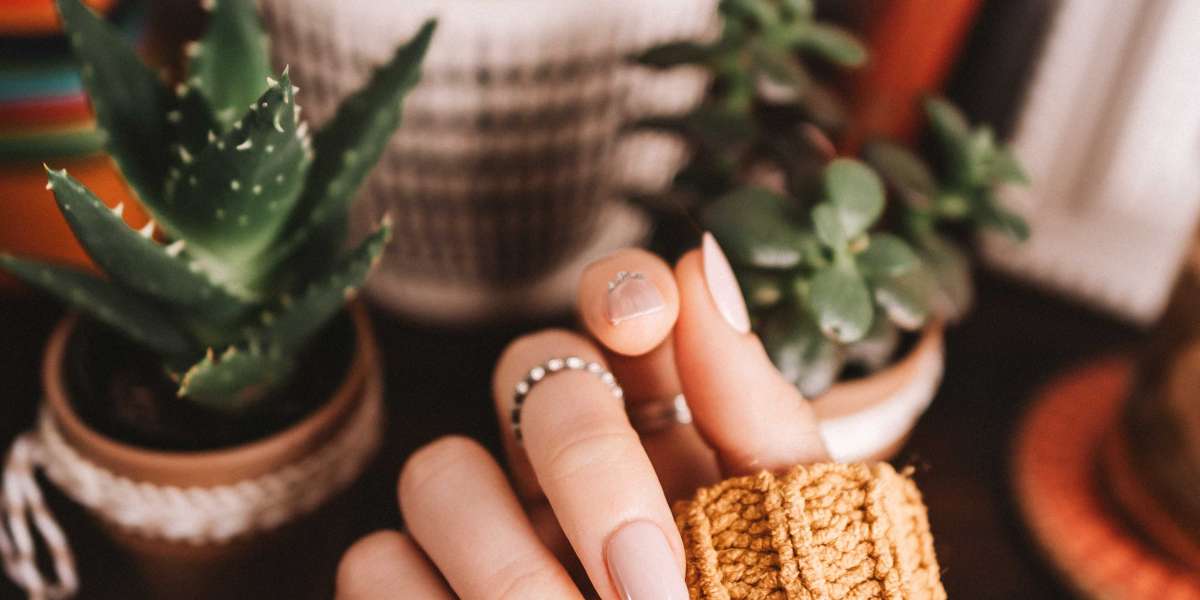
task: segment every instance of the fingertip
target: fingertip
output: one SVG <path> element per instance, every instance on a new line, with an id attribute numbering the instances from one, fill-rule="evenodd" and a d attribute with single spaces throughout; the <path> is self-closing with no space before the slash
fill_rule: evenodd
<path id="1" fill-rule="evenodd" d="M 675 359 L 678 372 L 698 429 L 717 450 L 722 463 L 728 473 L 751 473 L 763 469 L 783 469 L 802 462 L 812 462 L 827 458 L 811 407 L 795 387 L 785 380 L 771 362 L 757 336 L 742 330 L 740 320 L 728 318 L 734 310 L 724 309 L 704 264 L 710 253 L 697 249 L 684 254 L 676 264 L 675 274 L 680 296 L 680 312 L 674 332 Z"/>
<path id="2" fill-rule="evenodd" d="M 656 348 L 669 336 L 678 316 L 679 296 L 671 268 L 658 256 L 641 249 L 623 249 L 590 264 L 582 274 L 578 292 L 578 305 L 581 318 L 589 332 L 602 344 L 614 353 L 629 356 L 639 356 Z"/>

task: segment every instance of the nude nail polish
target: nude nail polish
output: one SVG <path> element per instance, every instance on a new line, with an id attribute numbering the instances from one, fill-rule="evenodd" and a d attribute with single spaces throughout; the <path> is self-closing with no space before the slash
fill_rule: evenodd
<path id="1" fill-rule="evenodd" d="M 612 324 L 617 325 L 623 322 L 659 312 L 665 308 L 665 303 L 661 294 L 654 284 L 640 273 L 622 271 L 608 284 L 607 303 L 607 317 Z"/>
<path id="2" fill-rule="evenodd" d="M 709 293 L 718 311 L 729 325 L 740 333 L 748 333 L 750 329 L 750 321 L 748 311 L 739 285 L 729 262 L 712 234 L 706 232 L 702 239 L 702 259 L 704 275 Z"/>
<path id="3" fill-rule="evenodd" d="M 648 521 L 636 521 L 624 525 L 611 536 L 606 545 L 605 554 L 609 572 L 622 600 L 687 600 L 689 596 L 678 562 L 667 541 L 666 537 L 658 526 Z"/>

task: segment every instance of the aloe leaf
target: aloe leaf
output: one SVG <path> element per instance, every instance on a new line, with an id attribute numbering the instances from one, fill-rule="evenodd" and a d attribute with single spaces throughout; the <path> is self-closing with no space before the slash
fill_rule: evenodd
<path id="1" fill-rule="evenodd" d="M 795 224 L 788 212 L 786 199 L 764 188 L 743 188 L 725 195 L 705 208 L 701 217 L 703 222 L 717 238 L 725 250 L 736 263 L 764 268 L 785 269 L 797 266 L 804 255 L 804 244 L 812 242 L 812 237 Z"/>
<path id="2" fill-rule="evenodd" d="M 255 101 L 261 90 L 263 78 L 271 74 L 267 38 L 263 31 L 253 2 L 245 0 L 214 0 L 208 3 L 211 7 L 207 31 L 201 39 L 187 47 L 189 62 L 187 83 L 201 92 L 210 104 L 223 130 L 231 126 L 249 103 Z"/>
<path id="3" fill-rule="evenodd" d="M 817 271 L 808 284 L 808 304 L 821 330 L 829 337 L 841 342 L 852 342 L 861 339 L 870 328 L 874 314 L 870 293 L 863 279 L 856 273 L 851 270 L 835 266 L 831 266 Z"/>
<path id="4" fill-rule="evenodd" d="M 855 36 L 845 30 L 835 26 L 817 23 L 813 23 L 806 28 L 803 35 L 797 41 L 795 48 L 817 56 L 843 67 L 859 67 L 866 63 L 868 54 L 866 49 Z"/>
<path id="5" fill-rule="evenodd" d="M 165 185 L 168 213 L 161 216 L 160 222 L 171 237 L 188 240 L 192 251 L 217 279 L 230 285 L 248 286 L 260 275 L 255 258 L 275 240 L 295 207 L 303 189 L 306 172 L 311 162 L 305 127 L 297 125 L 294 91 L 286 71 L 277 82 L 273 80 L 249 111 L 225 135 L 212 134 L 210 142 L 199 154 L 184 160 L 180 167 L 171 172 Z M 232 264 L 232 269 L 217 270 L 215 264 Z"/>
<path id="6" fill-rule="evenodd" d="M 166 119 L 173 133 L 172 138 L 176 145 L 170 153 L 170 162 L 177 167 L 185 163 L 188 157 L 199 154 L 208 143 L 208 133 L 219 130 L 219 126 L 207 101 L 197 89 L 187 86 L 177 88 L 181 93 L 176 96 L 172 107 L 167 111 Z M 179 150 L 179 145 L 183 145 L 184 151 Z"/>
<path id="7" fill-rule="evenodd" d="M 321 329 L 331 316 L 341 309 L 347 299 L 354 296 L 365 280 L 371 269 L 378 261 L 391 235 L 391 224 L 386 221 L 355 249 L 338 261 L 327 273 L 308 284 L 302 293 L 294 297 L 281 298 L 277 305 L 260 316 L 262 326 L 249 337 L 257 338 L 288 353 L 299 350 L 307 340 Z"/>
<path id="8" fill-rule="evenodd" d="M 285 354 L 276 349 L 242 348 L 231 346 L 218 357 L 210 351 L 206 357 L 192 366 L 183 376 L 177 394 L 201 405 L 223 412 L 237 412 L 246 410 L 268 395 L 270 391 L 288 379 L 294 370 L 294 362 Z"/>
<path id="9" fill-rule="evenodd" d="M 30 284 L 56 296 L 66 303 L 116 329 L 134 341 L 164 356 L 180 356 L 193 352 L 193 345 L 189 337 L 156 306 L 107 281 L 69 267 L 45 264 L 21 259 L 5 254 L 0 254 L 0 266 Z"/>
<path id="10" fill-rule="evenodd" d="M 897 276 L 920 265 L 920 259 L 908 244 L 895 235 L 884 233 L 877 233 L 870 236 L 867 248 L 857 255 L 855 259 L 860 271 L 868 278 Z"/>
<path id="11" fill-rule="evenodd" d="M 825 188 L 828 199 L 837 210 L 838 217 L 847 240 L 854 238 L 868 229 L 880 216 L 883 210 L 885 201 L 883 185 L 877 174 L 866 164 L 853 159 L 836 159 L 827 166 L 824 175 Z"/>
<path id="12" fill-rule="evenodd" d="M 315 156 L 296 218 L 289 224 L 287 237 L 272 260 L 276 262 L 289 256 L 311 238 L 319 253 L 333 253 L 340 247 L 344 239 L 348 207 L 354 195 L 382 154 L 388 141 L 399 125 L 405 96 L 419 82 L 421 63 L 429 45 L 437 23 L 430 19 L 409 42 L 398 49 L 390 61 L 376 70 L 367 84 L 344 101 L 333 118 L 316 133 L 313 140 Z"/>
<path id="13" fill-rule="evenodd" d="M 170 94 L 155 72 L 142 62 L 120 32 L 77 0 L 58 0 L 57 4 L 72 49 L 81 66 L 81 74 L 100 128 L 107 134 L 107 149 L 134 190 L 152 212 L 156 212 L 156 205 L 166 173 L 170 136 L 166 121 L 166 113 L 172 102 Z"/>
<path id="14" fill-rule="evenodd" d="M 810 398 L 816 397 L 828 389 L 836 380 L 843 367 L 843 356 L 839 345 L 827 338 L 805 312 L 790 310 L 778 310 L 769 315 L 759 329 L 763 345 L 773 363 L 785 379 L 798 387 L 803 395 Z"/>
<path id="15" fill-rule="evenodd" d="M 145 235 L 130 229 L 118 212 L 111 210 L 89 190 L 63 170 L 58 171 L 48 170 L 48 178 L 60 210 L 81 244 L 108 275 L 139 292 L 163 302 L 184 307 L 201 317 L 219 321 L 230 320 L 246 311 L 248 306 L 191 265 L 182 252 L 186 246 L 181 242 L 164 246 L 151 239 L 148 228 Z"/>

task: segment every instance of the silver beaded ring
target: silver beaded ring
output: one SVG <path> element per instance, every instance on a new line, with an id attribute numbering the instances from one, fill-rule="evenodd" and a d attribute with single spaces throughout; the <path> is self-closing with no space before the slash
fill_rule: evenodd
<path id="1" fill-rule="evenodd" d="M 534 385 L 542 381 L 550 375 L 567 371 L 583 371 L 596 375 L 600 381 L 607 385 L 612 395 L 623 402 L 624 394 L 614 375 L 597 362 L 585 360 L 577 356 L 570 356 L 563 358 L 553 358 L 531 369 L 524 379 L 516 384 L 511 412 L 511 423 L 515 437 L 518 442 L 522 441 L 521 414 L 524 402 Z"/>

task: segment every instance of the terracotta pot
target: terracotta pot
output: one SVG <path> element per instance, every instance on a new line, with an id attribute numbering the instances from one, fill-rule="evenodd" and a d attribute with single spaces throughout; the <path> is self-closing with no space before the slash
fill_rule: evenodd
<path id="1" fill-rule="evenodd" d="M 890 459 L 903 445 L 916 422 L 935 396 L 941 379 L 944 363 L 943 324 L 936 322 L 926 326 L 917 342 L 908 353 L 893 364 L 864 378 L 838 383 L 811 402 L 819 420 L 822 435 L 833 458 L 839 462 L 877 461 Z"/>
<path id="2" fill-rule="evenodd" d="M 181 488 L 227 486 L 276 472 L 313 455 L 335 436 L 362 420 L 360 410 L 375 410 L 370 427 L 378 428 L 361 434 L 378 436 L 382 429 L 382 381 L 376 344 L 364 306 L 355 303 L 350 310 L 357 341 L 347 374 L 328 402 L 287 429 L 256 441 L 229 448 L 191 452 L 145 450 L 106 436 L 82 421 L 68 397 L 63 374 L 65 353 L 77 318 L 65 318 L 53 332 L 44 358 L 43 381 L 46 394 L 46 407 L 63 440 L 82 457 L 116 476 L 154 485 Z M 332 573 L 348 521 L 328 508 L 346 498 L 336 492 L 318 509 L 275 528 L 234 538 L 228 543 L 175 542 L 122 528 L 94 514 L 74 521 L 92 521 L 107 540 L 90 542 L 120 553 L 120 562 L 132 570 L 132 576 L 115 583 L 109 573 L 89 573 L 88 553 L 75 551 L 81 559 L 82 595 L 169 598 L 270 597 L 328 597 L 329 591 L 313 580 Z M 74 539 L 77 532 L 68 528 L 68 535 L 79 548 L 89 549 Z"/>

